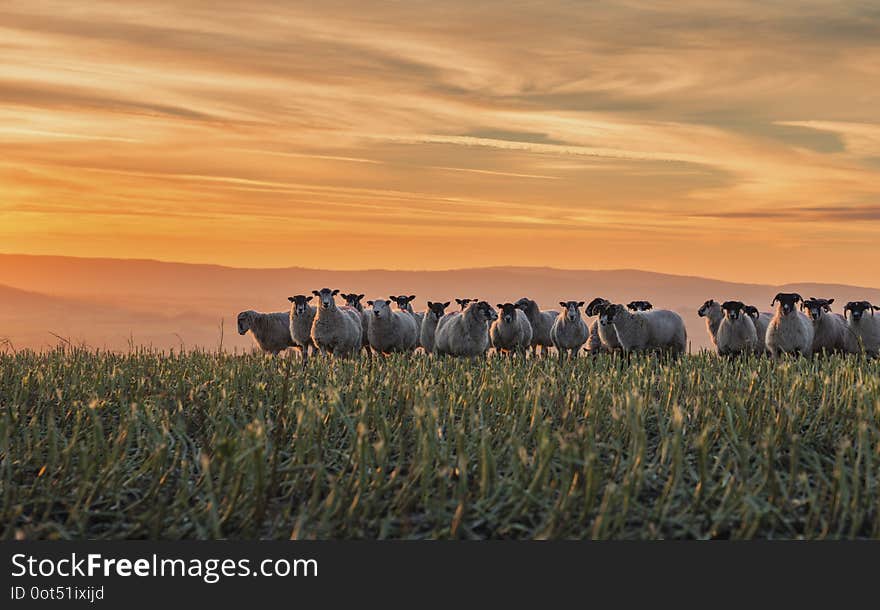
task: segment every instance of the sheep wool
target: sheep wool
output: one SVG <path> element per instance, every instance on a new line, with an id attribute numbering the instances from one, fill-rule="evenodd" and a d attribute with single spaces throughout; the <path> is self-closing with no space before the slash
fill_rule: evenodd
<path id="1" fill-rule="evenodd" d="M 553 324 L 559 312 L 553 310 L 545 311 L 541 311 L 538 305 L 534 300 L 525 297 L 518 300 L 515 305 L 525 313 L 532 327 L 532 335 L 531 346 L 533 354 L 537 353 L 539 346 L 541 349 L 541 354 L 546 355 L 552 345 L 552 340 L 550 334 Z"/>
<path id="2" fill-rule="evenodd" d="M 739 301 L 727 301 L 722 304 L 724 316 L 718 328 L 716 336 L 718 354 L 729 356 L 759 352 L 763 348 L 758 339 L 754 323 L 750 317 L 744 313 L 745 304 Z"/>
<path id="3" fill-rule="evenodd" d="M 525 313 L 511 303 L 496 304 L 500 312 L 499 318 L 492 323 L 489 330 L 490 342 L 497 352 L 512 356 L 514 352 L 524 355 L 530 346 L 532 338 L 532 328 Z"/>
<path id="4" fill-rule="evenodd" d="M 362 345 L 362 324 L 358 310 L 348 307 L 337 307 L 334 297 L 338 294 L 339 290 L 324 289 L 312 291 L 314 295 L 319 297 L 319 304 L 311 331 L 312 340 L 317 348 L 322 352 L 345 357 L 357 353 Z"/>
<path id="5" fill-rule="evenodd" d="M 580 313 L 580 308 L 584 305 L 584 301 L 560 301 L 560 306 L 564 309 L 558 315 L 551 329 L 551 339 L 561 358 L 567 354 L 574 357 L 588 339 L 589 335 L 589 330 Z"/>
<path id="6" fill-rule="evenodd" d="M 447 313 L 442 317 L 438 323 L 435 336 L 435 353 L 442 355 L 461 356 L 467 356 L 471 357 L 485 355 L 489 347 L 489 338 L 488 329 L 489 323 L 497 319 L 498 315 L 492 307 L 485 301 L 471 302 L 463 311 Z"/>
<path id="7" fill-rule="evenodd" d="M 436 328 L 439 321 L 445 313 L 445 309 L 450 306 L 450 302 L 439 303 L 428 301 L 427 303 L 428 309 L 424 313 L 420 330 L 419 339 L 419 345 L 423 348 L 426 353 L 434 353 Z"/>
<path id="8" fill-rule="evenodd" d="M 613 325 L 625 353 L 644 351 L 655 351 L 666 352 L 676 356 L 685 352 L 687 348 L 687 334 L 683 320 L 677 313 L 667 310 L 656 310 L 632 313 L 620 304 L 611 304 L 604 309 L 599 322 Z"/>
<path id="9" fill-rule="evenodd" d="M 414 322 L 412 317 L 408 312 L 391 310 L 391 300 L 367 301 L 372 309 L 369 318 L 369 326 L 368 335 L 371 348 L 382 355 L 397 352 L 411 351 L 414 347 Z"/>
<path id="10" fill-rule="evenodd" d="M 291 308 L 289 316 L 289 332 L 294 345 L 300 349 L 304 358 L 308 356 L 310 351 L 314 352 L 315 346 L 311 336 L 311 328 L 313 324 L 317 309 L 308 303 L 313 299 L 313 296 L 297 295 L 287 299 L 291 302 Z"/>
<path id="11" fill-rule="evenodd" d="M 290 316 L 288 312 L 261 313 L 251 310 L 239 312 L 237 319 L 238 333 L 243 335 L 250 331 L 256 344 L 263 352 L 275 355 L 294 345 L 290 332 Z"/>
<path id="12" fill-rule="evenodd" d="M 786 354 L 811 355 L 814 331 L 811 321 L 804 315 L 797 310 L 797 303 L 803 301 L 802 297 L 795 293 L 778 293 L 770 304 L 776 305 L 775 313 L 768 326 L 766 337 L 767 349 L 774 358 Z"/>
<path id="13" fill-rule="evenodd" d="M 854 336 L 858 346 L 857 351 L 863 352 L 870 357 L 876 358 L 880 353 L 880 316 L 876 316 L 874 312 L 880 308 L 873 306 L 869 301 L 857 301 L 847 303 L 844 310 L 844 314 L 848 320 L 848 326 Z"/>

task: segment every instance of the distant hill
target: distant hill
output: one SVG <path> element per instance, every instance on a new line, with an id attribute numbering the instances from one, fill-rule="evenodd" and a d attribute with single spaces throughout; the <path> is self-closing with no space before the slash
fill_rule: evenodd
<path id="1" fill-rule="evenodd" d="M 224 324 L 224 346 L 250 348 L 251 342 L 235 333 L 235 317 L 240 310 L 280 311 L 288 308 L 287 296 L 325 287 L 365 293 L 371 298 L 404 293 L 417 295 L 416 306 L 423 309 L 426 300 L 451 300 L 456 297 L 480 297 L 494 304 L 529 295 L 546 308 L 558 307 L 558 301 L 602 296 L 617 301 L 648 299 L 657 307 L 673 309 L 685 317 L 693 349 L 707 346 L 705 327 L 695 312 L 704 300 L 736 298 L 768 311 L 773 294 L 784 291 L 835 298 L 837 312 L 847 300 L 866 299 L 880 303 L 880 289 L 853 286 L 807 283 L 778 286 L 726 282 L 719 280 L 632 270 L 600 271 L 541 268 L 505 267 L 433 271 L 333 271 L 298 268 L 254 269 L 151 261 L 15 255 L 0 255 L 0 339 L 6 337 L 17 347 L 44 347 L 58 343 L 52 332 L 97 347 L 125 349 L 131 341 L 167 349 L 181 345 L 214 348 L 219 344 L 221 319 Z"/>

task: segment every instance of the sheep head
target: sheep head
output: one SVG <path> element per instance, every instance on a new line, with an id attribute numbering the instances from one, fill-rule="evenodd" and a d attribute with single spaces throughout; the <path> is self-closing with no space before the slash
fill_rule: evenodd
<path id="1" fill-rule="evenodd" d="M 801 303 L 801 309 L 805 312 L 814 320 L 819 320 L 824 313 L 830 313 L 831 311 L 830 305 L 834 302 L 834 299 L 824 299 L 811 297 Z"/>
<path id="2" fill-rule="evenodd" d="M 849 312 L 849 316 L 852 320 L 857 321 L 861 319 L 864 315 L 865 311 L 870 311 L 873 316 L 877 308 L 867 301 L 863 300 L 864 301 L 852 301 L 847 303 L 844 308 L 844 315 L 847 316 L 847 312 Z"/>
<path id="3" fill-rule="evenodd" d="M 238 313 L 237 319 L 238 333 L 242 335 L 246 334 L 251 327 L 253 318 L 253 316 L 257 313 L 253 310 L 249 310 Z"/>
<path id="4" fill-rule="evenodd" d="M 288 297 L 288 300 L 294 305 L 292 305 L 295 315 L 302 315 L 307 312 L 308 307 L 308 303 L 314 298 L 313 296 L 297 295 L 292 297 Z"/>
<path id="5" fill-rule="evenodd" d="M 392 301 L 390 300 L 380 300 L 370 301 L 366 302 L 372 309 L 373 313 L 376 318 L 385 319 L 390 317 L 392 313 L 390 306 Z"/>
<path id="6" fill-rule="evenodd" d="M 312 294 L 319 297 L 322 309 L 330 309 L 335 307 L 335 302 L 334 298 L 340 291 L 337 289 L 332 290 L 328 288 L 324 288 L 319 291 L 313 289 Z"/>
<path id="7" fill-rule="evenodd" d="M 626 309 L 622 305 L 608 303 L 603 309 L 600 315 L 600 325 L 606 326 L 613 323 L 614 318 L 626 313 Z"/>
<path id="8" fill-rule="evenodd" d="M 703 305 L 699 309 L 697 314 L 701 317 L 705 317 L 709 315 L 710 311 L 716 308 L 720 309 L 720 305 L 713 299 L 708 299 L 710 300 L 705 301 Z"/>
<path id="9" fill-rule="evenodd" d="M 759 319 L 760 315 L 757 307 L 748 305 L 743 308 L 743 312 L 754 320 Z"/>
<path id="10" fill-rule="evenodd" d="M 602 310 L 611 303 L 606 299 L 597 297 L 592 300 L 586 307 L 585 312 L 587 316 L 601 315 Z"/>
<path id="11" fill-rule="evenodd" d="M 471 302 L 466 308 L 465 313 L 474 316 L 481 321 L 490 322 L 498 319 L 498 314 L 487 301 L 479 301 L 477 302 Z"/>
<path id="12" fill-rule="evenodd" d="M 501 319 L 506 323 L 510 323 L 514 321 L 516 317 L 517 306 L 515 304 L 507 302 L 509 303 L 498 304 L 496 305 L 499 310 L 501 310 Z"/>
<path id="13" fill-rule="evenodd" d="M 397 296 L 389 296 L 389 299 L 395 302 L 401 311 L 412 311 L 412 308 L 410 304 L 416 297 L 415 295 L 405 296 L 407 295 L 401 295 Z"/>
<path id="14" fill-rule="evenodd" d="M 565 311 L 566 318 L 570 321 L 573 322 L 580 318 L 580 313 L 579 308 L 584 306 L 584 301 L 560 301 L 559 304 Z"/>
<path id="15" fill-rule="evenodd" d="M 450 304 L 450 302 L 441 303 L 428 301 L 427 303 L 428 311 L 429 313 L 434 315 L 438 320 L 445 314 L 445 310 Z"/>
<path id="16" fill-rule="evenodd" d="M 350 293 L 346 294 L 344 293 L 339 295 L 344 299 L 347 306 L 355 308 L 359 311 L 363 311 L 363 306 L 361 302 L 365 295 L 364 294 Z"/>
<path id="17" fill-rule="evenodd" d="M 783 315 L 787 315 L 795 311 L 799 302 L 803 302 L 801 295 L 794 293 L 778 293 L 771 302 L 771 305 L 779 304 L 778 308 Z"/>
<path id="18" fill-rule="evenodd" d="M 627 308 L 632 311 L 648 311 L 653 309 L 653 305 L 648 301 L 642 300 L 637 301 L 632 301 L 627 304 Z"/>
<path id="19" fill-rule="evenodd" d="M 745 307 L 744 303 L 737 301 L 725 301 L 721 306 L 726 317 L 732 320 L 737 320 L 742 314 Z"/>

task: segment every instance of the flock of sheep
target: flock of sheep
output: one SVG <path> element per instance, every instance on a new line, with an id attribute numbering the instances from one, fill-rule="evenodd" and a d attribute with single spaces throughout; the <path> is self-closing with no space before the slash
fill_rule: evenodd
<path id="1" fill-rule="evenodd" d="M 425 312 L 413 311 L 414 295 L 404 295 L 363 302 L 364 294 L 339 294 L 339 290 L 325 288 L 308 295 L 289 296 L 290 312 L 262 313 L 250 310 L 238 314 L 238 333 L 243 335 L 250 331 L 260 349 L 274 355 L 292 347 L 300 349 L 304 360 L 315 351 L 345 358 L 364 350 L 382 355 L 418 350 L 439 355 L 473 357 L 486 355 L 491 348 L 503 355 L 547 354 L 552 346 L 560 356 L 576 356 L 583 349 L 589 354 L 611 353 L 656 352 L 675 357 L 687 351 L 687 331 L 680 315 L 670 310 L 655 310 L 649 301 L 633 301 L 624 306 L 598 297 L 587 304 L 584 313 L 595 320 L 588 324 L 581 312 L 585 301 L 559 301 L 562 310 L 542 311 L 534 300 L 527 298 L 491 306 L 487 301 L 476 299 L 455 299 L 460 310 L 447 312 L 451 302 L 428 302 Z M 830 311 L 834 299 L 804 298 L 794 293 L 779 293 L 773 298 L 774 313 L 764 313 L 740 301 L 706 301 L 697 312 L 704 319 L 713 345 L 719 355 L 768 354 L 777 357 L 783 354 L 863 353 L 876 358 L 880 349 L 880 317 L 873 314 L 880 308 L 866 301 L 851 301 L 844 308 L 844 316 Z M 337 294 L 345 304 L 336 304 Z"/>

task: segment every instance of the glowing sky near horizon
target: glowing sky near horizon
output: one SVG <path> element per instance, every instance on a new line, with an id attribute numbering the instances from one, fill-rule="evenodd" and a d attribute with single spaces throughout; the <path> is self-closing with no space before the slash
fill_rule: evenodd
<path id="1" fill-rule="evenodd" d="M 811 280 L 880 285 L 876 262 L 880 223 L 880 8 L 876 2 L 786 1 L 574 2 L 225 2 L 44 2 L 5 0 L 0 15 L 0 251 L 220 263 L 234 266 L 422 269 L 499 265 L 543 265 L 567 268 L 634 268 L 757 282 Z"/>

